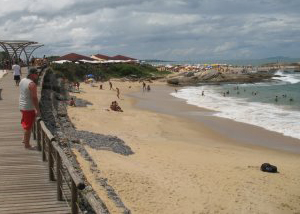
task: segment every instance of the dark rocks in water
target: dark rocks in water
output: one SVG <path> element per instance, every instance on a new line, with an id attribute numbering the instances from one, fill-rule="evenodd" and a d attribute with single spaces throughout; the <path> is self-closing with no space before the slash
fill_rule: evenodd
<path id="1" fill-rule="evenodd" d="M 191 77 L 195 75 L 194 72 L 188 72 L 183 75 L 186 77 Z"/>
<path id="2" fill-rule="evenodd" d="M 193 76 L 188 75 L 179 74 L 176 76 L 169 79 L 167 79 L 167 83 L 173 85 L 193 85 L 199 83 L 210 83 L 210 84 L 214 83 L 218 84 L 219 83 L 251 83 L 260 82 L 264 81 L 269 80 L 274 76 L 274 74 L 268 73 L 240 73 L 236 74 L 230 73 L 226 73 L 220 72 L 216 70 L 211 70 L 207 71 L 195 72 Z"/>
<path id="3" fill-rule="evenodd" d="M 167 82 L 168 84 L 175 85 L 179 85 L 180 83 L 180 82 L 179 78 L 171 78 L 173 79 L 168 79 Z"/>

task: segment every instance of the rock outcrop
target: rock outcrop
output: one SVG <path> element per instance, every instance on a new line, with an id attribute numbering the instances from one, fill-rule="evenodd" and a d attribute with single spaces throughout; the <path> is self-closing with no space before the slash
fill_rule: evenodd
<path id="1" fill-rule="evenodd" d="M 192 85 L 200 83 L 217 83 L 215 84 L 222 83 L 252 83 L 266 81 L 270 80 L 273 76 L 273 74 L 269 73 L 228 73 L 220 72 L 216 70 L 211 70 L 207 71 L 197 72 L 195 73 L 191 72 L 179 73 L 178 75 L 167 78 L 167 83 L 173 85 L 178 85 L 183 86 L 188 85 Z"/>

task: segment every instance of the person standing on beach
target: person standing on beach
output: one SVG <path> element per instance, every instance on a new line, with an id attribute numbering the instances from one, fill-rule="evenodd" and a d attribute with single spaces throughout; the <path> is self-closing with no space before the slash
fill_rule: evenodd
<path id="1" fill-rule="evenodd" d="M 19 63 L 15 63 L 12 67 L 14 79 L 16 83 L 16 86 L 19 86 L 20 80 L 21 75 L 22 75 L 21 71 L 21 67 L 17 64 Z"/>
<path id="2" fill-rule="evenodd" d="M 109 81 L 110 90 L 112 90 L 113 89 L 111 81 Z"/>
<path id="3" fill-rule="evenodd" d="M 27 77 L 22 79 L 20 83 L 20 88 L 19 107 L 22 114 L 21 124 L 24 131 L 24 133 L 23 142 L 26 149 L 35 149 L 30 144 L 31 129 L 33 124 L 35 120 L 35 117 L 40 115 L 40 111 L 39 106 L 37 94 L 37 86 L 35 82 L 37 81 L 38 77 L 37 71 L 35 68 L 31 68 L 28 73 Z"/>
<path id="4" fill-rule="evenodd" d="M 120 92 L 119 88 L 116 88 L 117 92 L 117 96 L 120 100 L 119 94 L 120 96 Z"/>

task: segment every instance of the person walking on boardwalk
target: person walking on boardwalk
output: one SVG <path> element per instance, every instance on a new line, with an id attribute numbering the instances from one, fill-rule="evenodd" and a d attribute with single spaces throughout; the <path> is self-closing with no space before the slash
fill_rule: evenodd
<path id="1" fill-rule="evenodd" d="M 21 67 L 17 64 L 19 63 L 15 63 L 12 67 L 14 79 L 16 83 L 16 86 L 19 86 L 20 80 L 21 75 L 22 75 L 21 71 Z"/>
<path id="2" fill-rule="evenodd" d="M 37 86 L 35 82 L 37 81 L 38 77 L 37 71 L 35 68 L 31 68 L 28 73 L 27 77 L 22 79 L 20 83 L 20 88 L 19 107 L 22 114 L 21 124 L 24 131 L 24 133 L 23 142 L 26 149 L 35 149 L 30 144 L 31 129 L 34 122 L 36 116 L 39 116 L 40 112 L 37 94 Z"/>

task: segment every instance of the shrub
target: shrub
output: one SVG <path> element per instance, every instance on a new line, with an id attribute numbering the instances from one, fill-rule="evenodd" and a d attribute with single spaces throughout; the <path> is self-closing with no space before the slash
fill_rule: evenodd
<path id="1" fill-rule="evenodd" d="M 107 80 L 110 78 L 132 77 L 139 78 L 144 78 L 156 76 L 161 76 L 167 74 L 166 72 L 160 72 L 154 67 L 150 65 L 128 64 L 98 64 L 100 65 L 86 64 L 64 63 L 62 64 L 52 64 L 51 67 L 56 74 L 62 77 L 64 77 L 71 81 L 82 81 L 87 74 L 93 74 L 96 80 Z"/>

